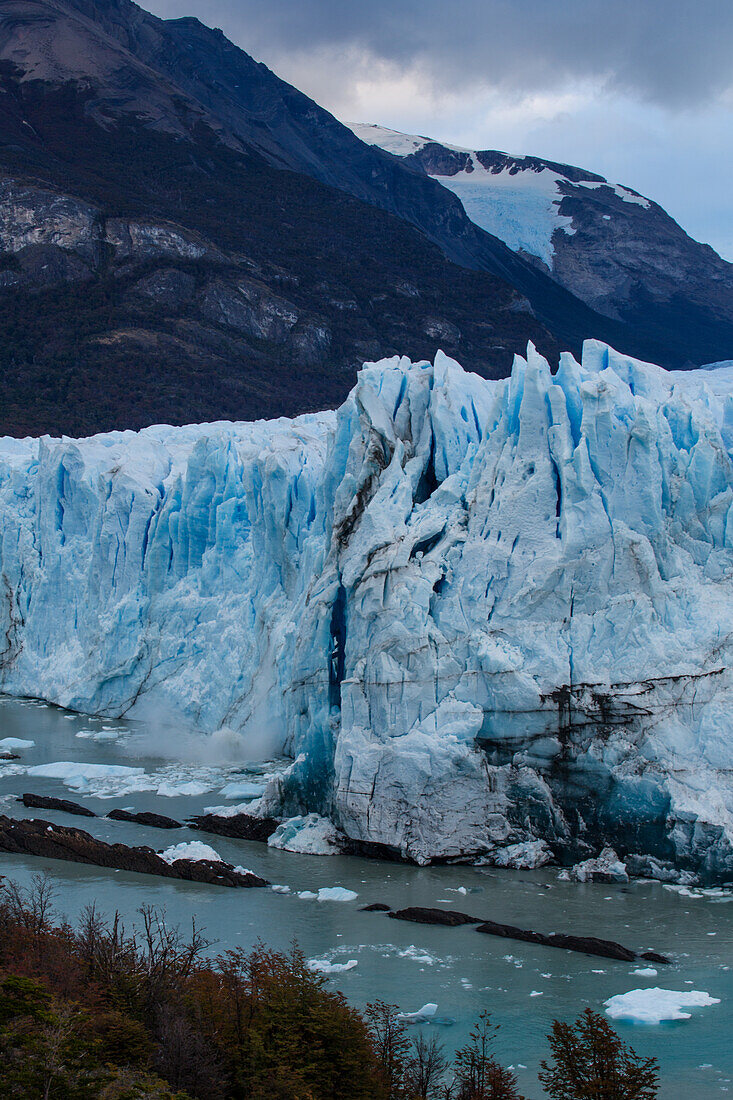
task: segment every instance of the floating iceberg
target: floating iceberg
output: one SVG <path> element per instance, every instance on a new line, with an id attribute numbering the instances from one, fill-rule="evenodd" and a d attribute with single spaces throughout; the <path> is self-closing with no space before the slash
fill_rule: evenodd
<path id="1" fill-rule="evenodd" d="M 327 887 L 318 889 L 317 901 L 329 901 L 346 902 L 355 900 L 358 896 L 357 892 L 341 887 L 338 886 L 334 887 Z"/>
<path id="2" fill-rule="evenodd" d="M 33 740 L 10 737 L 0 739 L 0 751 L 24 750 L 35 746 L 35 741 Z"/>
<path id="3" fill-rule="evenodd" d="M 678 991 L 656 988 L 638 989 L 614 996 L 604 1002 L 607 1016 L 615 1020 L 626 1020 L 646 1024 L 659 1024 L 666 1021 L 685 1020 L 690 1018 L 691 1013 L 682 1010 L 689 1007 L 704 1007 L 720 1003 L 719 999 L 711 996 L 706 992 L 692 990 Z"/>
<path id="4" fill-rule="evenodd" d="M 507 845 L 500 849 L 492 858 L 492 863 L 499 867 L 519 869 L 534 869 L 544 866 L 553 861 L 553 854 L 547 843 L 540 840 Z"/>
<path id="5" fill-rule="evenodd" d="M 429 1022 L 432 1017 L 434 1017 L 437 1010 L 437 1004 L 431 1003 L 427 1003 L 414 1013 L 397 1013 L 397 1018 L 407 1023 L 422 1023 Z"/>
<path id="6" fill-rule="evenodd" d="M 0 440 L 0 689 L 115 718 L 158 706 L 180 714 L 206 734 L 226 725 L 262 751 L 293 758 L 292 767 L 272 778 L 250 812 L 289 818 L 317 813 L 364 850 L 391 851 L 417 861 L 541 854 L 540 841 L 567 864 L 591 858 L 608 845 L 630 866 L 694 873 L 709 884 L 733 877 L 733 748 L 728 725 L 733 703 L 733 381 L 726 369 L 668 373 L 589 340 L 580 363 L 565 353 L 555 374 L 532 347 L 514 362 L 511 378 L 487 382 L 439 353 L 433 365 L 397 358 L 366 366 L 340 410 L 266 423 L 160 427 L 80 439 Z"/>
<path id="7" fill-rule="evenodd" d="M 569 872 L 569 878 L 576 882 L 624 883 L 629 881 L 629 876 L 625 865 L 611 847 L 605 847 L 596 858 L 586 860 L 575 865 Z"/>
<path id="8" fill-rule="evenodd" d="M 346 972 L 355 968 L 358 964 L 358 960 L 349 960 L 344 963 L 334 963 L 327 960 L 311 959 L 307 961 L 306 966 L 313 972 L 327 975 Z"/>
<path id="9" fill-rule="evenodd" d="M 32 777 L 58 779 L 62 780 L 66 786 L 78 791 L 89 790 L 90 781 L 122 781 L 126 784 L 131 781 L 134 789 L 140 777 L 144 777 L 144 768 L 119 765 L 101 764 L 62 761 L 32 766 L 26 769 L 26 774 Z"/>
<path id="10" fill-rule="evenodd" d="M 268 846 L 295 853 L 315 855 L 336 855 L 340 850 L 337 831 L 329 820 L 313 813 L 303 816 L 293 817 L 280 824 L 268 840 Z"/>
<path id="11" fill-rule="evenodd" d="M 225 785 L 219 792 L 225 799 L 253 799 L 259 797 L 264 793 L 265 787 L 264 783 L 242 782 L 234 781 Z"/>

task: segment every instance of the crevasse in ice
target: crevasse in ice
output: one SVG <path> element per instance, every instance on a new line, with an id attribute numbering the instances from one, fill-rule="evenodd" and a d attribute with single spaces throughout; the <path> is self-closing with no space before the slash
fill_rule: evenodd
<path id="1" fill-rule="evenodd" d="M 244 732 L 245 743 L 291 753 L 294 765 L 268 785 L 257 810 L 283 817 L 318 812 L 360 843 L 385 845 L 417 861 L 491 854 L 542 839 L 565 858 L 586 858 L 604 846 L 697 871 L 708 881 L 733 876 L 733 763 L 731 649 L 733 614 L 733 370 L 666 373 L 589 340 L 581 364 L 565 353 L 555 374 L 531 346 L 506 380 L 486 382 L 439 353 L 433 365 L 396 358 L 365 366 L 341 410 L 266 423 L 160 427 L 77 440 L 3 440 L 0 444 L 0 659 L 3 691 L 38 696 L 79 710 L 112 715 L 175 712 L 205 732 L 225 725 Z"/>

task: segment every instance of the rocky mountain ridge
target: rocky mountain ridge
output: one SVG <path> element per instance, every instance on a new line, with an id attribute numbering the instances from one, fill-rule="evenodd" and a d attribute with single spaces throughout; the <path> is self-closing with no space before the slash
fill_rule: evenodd
<path id="1" fill-rule="evenodd" d="M 460 198 L 468 215 L 476 224 L 503 240 L 514 252 L 526 258 L 598 313 L 632 327 L 643 325 L 674 338 L 686 361 L 678 360 L 676 366 L 698 366 L 709 359 L 707 348 L 731 346 L 733 335 L 733 265 L 719 256 L 709 245 L 696 242 L 654 201 L 585 169 L 532 156 L 516 156 L 495 150 L 470 150 L 372 125 L 355 125 L 354 133 L 429 175 Z"/>

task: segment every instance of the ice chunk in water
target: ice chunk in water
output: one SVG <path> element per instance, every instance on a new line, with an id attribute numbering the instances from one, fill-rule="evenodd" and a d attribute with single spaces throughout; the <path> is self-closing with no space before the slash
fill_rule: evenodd
<path id="1" fill-rule="evenodd" d="M 406 1013 L 402 1012 L 397 1014 L 397 1018 L 402 1020 L 406 1023 L 422 1023 L 427 1022 L 433 1017 L 437 1011 L 437 1004 L 433 1003 L 428 1003 L 423 1005 L 420 1009 L 412 1013 Z"/>
<path id="2" fill-rule="evenodd" d="M 651 1024 L 659 1024 L 665 1021 L 685 1020 L 690 1018 L 691 1013 L 683 1011 L 684 1008 L 709 1006 L 720 1003 L 719 998 L 712 997 L 709 993 L 695 990 L 677 991 L 655 987 L 644 989 L 637 989 L 612 997 L 604 1002 L 607 1016 L 615 1020 L 627 1020 L 638 1023 Z"/>

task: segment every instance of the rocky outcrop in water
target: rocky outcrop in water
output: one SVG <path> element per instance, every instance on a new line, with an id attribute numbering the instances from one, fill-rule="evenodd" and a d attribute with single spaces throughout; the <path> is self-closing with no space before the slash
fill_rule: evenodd
<path id="1" fill-rule="evenodd" d="M 106 815 L 109 819 L 139 824 L 145 826 L 166 829 L 177 829 L 183 827 L 181 823 L 169 817 L 153 812 L 132 812 L 121 809 L 114 809 Z"/>
<path id="2" fill-rule="evenodd" d="M 593 937 L 564 933 L 553 933 L 547 934 L 470 916 L 460 911 L 418 907 L 409 907 L 398 910 L 390 910 L 387 915 L 393 919 L 410 922 L 451 927 L 466 925 L 475 925 L 478 932 L 504 938 L 628 962 L 640 959 L 661 964 L 669 963 L 669 958 L 654 952 L 638 953 L 616 942 Z M 368 906 L 364 911 L 382 911 L 382 905 Z"/>
<path id="3" fill-rule="evenodd" d="M 276 830 L 279 824 L 277 820 L 270 818 L 253 816 L 245 813 L 240 813 L 230 816 L 225 816 L 213 814 L 206 814 L 193 817 L 187 823 L 189 827 L 217 835 L 248 840 L 266 842 Z"/>
<path id="4" fill-rule="evenodd" d="M 69 800 L 48 796 L 41 796 L 26 792 L 18 801 L 28 808 L 34 808 L 55 810 L 79 816 L 96 817 L 93 811 L 82 805 Z"/>
<path id="5" fill-rule="evenodd" d="M 151 848 L 104 843 L 81 830 L 55 825 L 42 819 L 20 820 L 0 816 L 0 850 L 8 853 L 37 856 L 145 874 L 228 887 L 263 887 L 268 885 L 267 881 L 249 872 L 240 872 L 227 863 L 210 860 L 177 859 L 169 863 Z"/>
<path id="6" fill-rule="evenodd" d="M 481 923 L 482 918 L 474 917 L 456 910 L 441 910 L 436 908 L 408 907 L 402 909 L 389 911 L 388 916 L 393 919 L 418 923 L 451 927 L 472 924 L 476 925 Z"/>

